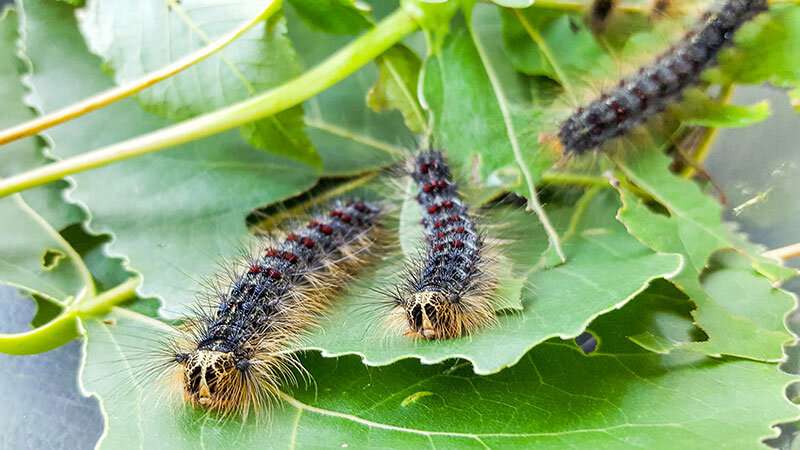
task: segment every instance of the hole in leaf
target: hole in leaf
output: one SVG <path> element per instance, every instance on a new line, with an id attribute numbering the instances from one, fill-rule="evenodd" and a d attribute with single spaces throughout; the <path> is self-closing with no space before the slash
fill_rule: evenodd
<path id="1" fill-rule="evenodd" d="M 589 331 L 582 332 L 582 334 L 575 338 L 575 342 L 581 349 L 585 354 L 589 354 L 595 351 L 597 347 L 598 342 L 595 336 Z"/>
<path id="2" fill-rule="evenodd" d="M 42 267 L 46 270 L 49 271 L 54 269 L 62 259 L 66 258 L 65 254 L 59 250 L 53 249 L 46 249 L 42 255 L 41 262 Z"/>

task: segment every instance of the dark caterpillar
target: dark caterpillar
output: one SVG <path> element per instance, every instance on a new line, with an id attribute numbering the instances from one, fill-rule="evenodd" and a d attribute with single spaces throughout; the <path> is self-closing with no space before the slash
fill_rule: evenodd
<path id="1" fill-rule="evenodd" d="M 496 278 L 486 271 L 490 262 L 485 241 L 467 207 L 461 200 L 447 164 L 441 152 L 435 151 L 425 151 L 411 161 L 409 171 L 418 188 L 417 200 L 423 211 L 422 223 L 427 246 L 424 256 L 409 269 L 404 283 L 397 288 L 393 297 L 394 313 L 389 316 L 394 325 L 405 330 L 406 335 L 427 339 L 449 339 L 469 334 L 477 328 L 494 322 L 495 316 L 489 297 L 496 284 Z"/>
<path id="2" fill-rule="evenodd" d="M 679 100 L 684 90 L 698 81 L 703 70 L 714 64 L 721 49 L 732 43 L 734 34 L 742 25 L 760 13 L 767 10 L 767 0 L 728 0 L 716 13 L 709 15 L 702 26 L 690 33 L 678 44 L 650 65 L 643 68 L 635 75 L 621 81 L 617 88 L 578 110 L 562 124 L 558 135 L 565 152 L 569 154 L 581 154 L 627 132 L 635 126 L 664 110 L 669 104 Z"/>
<path id="3" fill-rule="evenodd" d="M 184 397 L 191 405 L 225 413 L 238 412 L 246 416 L 249 409 L 258 409 L 270 403 L 277 395 L 280 384 L 292 377 L 291 368 L 301 368 L 299 363 L 288 351 L 317 320 L 333 296 L 348 280 L 355 269 L 362 265 L 374 239 L 374 231 L 381 216 L 381 208 L 375 204 L 356 201 L 347 203 L 338 203 L 324 216 L 316 216 L 305 225 L 287 234 L 284 240 L 266 248 L 257 256 L 250 259 L 213 293 L 211 307 L 197 307 L 197 316 L 189 321 L 184 338 L 174 343 L 173 362 L 180 366 Z"/>

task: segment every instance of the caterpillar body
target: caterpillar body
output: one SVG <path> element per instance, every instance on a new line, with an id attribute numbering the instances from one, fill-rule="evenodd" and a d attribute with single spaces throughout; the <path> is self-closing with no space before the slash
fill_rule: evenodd
<path id="1" fill-rule="evenodd" d="M 686 88 L 698 82 L 702 71 L 715 63 L 718 53 L 733 41 L 733 35 L 743 24 L 767 9 L 767 0 L 729 0 L 715 13 L 710 15 L 700 27 L 690 33 L 678 44 L 655 60 L 651 65 L 641 68 L 637 74 L 621 81 L 617 88 L 578 110 L 561 124 L 558 136 L 566 154 L 580 154 L 601 146 L 612 139 L 625 134 L 632 128 L 664 110 L 669 104 L 679 99 Z"/>
<path id="2" fill-rule="evenodd" d="M 467 335 L 479 328 L 495 321 L 494 310 L 489 298 L 497 283 L 489 268 L 491 261 L 484 236 L 479 231 L 473 217 L 459 196 L 448 166 L 442 153 L 438 151 L 425 151 L 416 156 L 410 163 L 409 171 L 418 188 L 416 199 L 423 211 L 422 222 L 426 244 L 423 256 L 409 267 L 404 282 L 392 293 L 393 313 L 389 316 L 395 328 L 405 329 L 405 334 L 414 338 L 431 339 L 447 339 Z"/>
<path id="3" fill-rule="evenodd" d="M 292 369 L 303 369 L 289 350 L 317 320 L 339 288 L 364 261 L 375 236 L 383 212 L 378 205 L 361 201 L 337 202 L 327 214 L 315 216 L 304 225 L 287 234 L 283 240 L 261 250 L 259 255 L 247 259 L 213 294 L 211 308 L 197 307 L 197 316 L 189 320 L 183 338 L 178 342 L 173 342 L 173 362 L 179 366 L 184 399 L 193 406 L 229 414 L 237 412 L 246 416 L 249 410 L 268 406 L 276 396 L 281 383 L 293 379 Z"/>

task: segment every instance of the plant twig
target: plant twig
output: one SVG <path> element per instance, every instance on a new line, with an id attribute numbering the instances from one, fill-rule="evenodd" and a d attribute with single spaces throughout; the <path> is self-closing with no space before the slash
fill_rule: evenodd
<path id="1" fill-rule="evenodd" d="M 786 261 L 791 259 L 800 257 L 800 243 L 796 243 L 781 248 L 773 249 L 763 253 L 763 256 L 770 258 L 777 259 L 782 261 Z"/>
<path id="2" fill-rule="evenodd" d="M 267 4 L 260 13 L 230 32 L 200 49 L 158 70 L 149 73 L 140 78 L 105 91 L 53 112 L 0 132 L 0 146 L 18 139 L 32 135 L 54 126 L 74 119 L 88 113 L 104 107 L 137 93 L 206 59 L 237 39 L 256 25 L 272 16 L 281 6 L 281 0 L 267 0 Z"/>
<path id="3" fill-rule="evenodd" d="M 84 302 L 71 304 L 66 308 L 54 319 L 42 326 L 24 333 L 8 334 L 0 334 L 0 352 L 10 354 L 22 355 L 40 353 L 56 348 L 79 336 L 81 332 L 79 319 L 103 313 L 109 310 L 113 307 L 133 298 L 142 280 L 138 277 L 134 277 L 112 289 Z"/>
<path id="4" fill-rule="evenodd" d="M 284 84 L 257 96 L 210 113 L 202 115 L 150 133 L 53 163 L 0 181 L 0 197 L 54 181 L 69 175 L 93 169 L 212 135 L 278 113 L 305 101 L 355 72 L 417 28 L 416 16 L 402 8 L 388 16 L 372 29 L 349 44 L 312 69 Z"/>

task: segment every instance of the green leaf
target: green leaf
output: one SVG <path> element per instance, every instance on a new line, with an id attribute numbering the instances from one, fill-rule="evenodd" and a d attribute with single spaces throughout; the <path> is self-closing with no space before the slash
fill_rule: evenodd
<path id="1" fill-rule="evenodd" d="M 77 255 L 50 224 L 27 204 L 21 196 L 14 195 L 0 200 L 0 216 L 4 218 L 0 224 L 0 232 L 3 236 L 12 237 L 3 240 L 0 251 L 0 284 L 7 284 L 23 290 L 30 294 L 40 295 L 54 302 L 63 304 L 74 300 L 87 290 L 85 266 Z M 59 255 L 58 260 L 50 267 L 45 266 L 44 256 L 49 253 Z"/>
<path id="2" fill-rule="evenodd" d="M 238 255 L 242 239 L 246 234 L 245 217 L 253 209 L 305 191 L 316 181 L 318 175 L 304 166 L 274 155 L 255 151 L 241 140 L 237 133 L 229 132 L 163 152 L 152 154 L 75 176 L 76 189 L 69 194 L 91 210 L 91 229 L 111 234 L 113 240 L 106 249 L 108 253 L 125 257 L 131 269 L 142 274 L 144 279 L 140 292 L 142 297 L 158 297 L 165 300 L 169 314 L 183 314 L 198 287 L 197 280 L 212 275 L 220 258 Z M 108 88 L 112 82 L 100 71 L 100 61 L 87 52 L 69 7 L 49 0 L 25 0 L 23 19 L 25 53 L 33 63 L 30 81 L 34 94 L 30 99 L 38 109 L 48 112 Z M 52 153 L 59 157 L 71 156 L 88 148 L 98 147 L 165 126 L 167 122 L 144 112 L 135 102 L 127 100 L 50 130 L 45 134 L 53 144 Z M 68 89 L 64 89 L 64 80 L 79 80 Z"/>
<path id="3" fill-rule="evenodd" d="M 421 133 L 425 130 L 427 120 L 417 98 L 417 88 L 421 62 L 418 56 L 410 49 L 403 45 L 395 45 L 376 60 L 379 73 L 377 82 L 370 90 L 367 97 L 367 103 L 374 111 L 379 112 L 390 109 L 397 109 L 402 113 L 407 127 L 415 133 Z"/>
<path id="4" fill-rule="evenodd" d="M 433 143 L 447 150 L 450 164 L 459 172 L 472 175 L 467 182 L 470 187 L 491 190 L 510 190 L 528 198 L 528 208 L 536 213 L 543 224 L 552 246 L 563 262 L 563 250 L 546 214 L 539 202 L 535 186 L 544 171 L 554 163 L 555 155 L 538 142 L 542 116 L 535 114 L 525 84 L 506 59 L 501 44 L 501 35 L 497 7 L 478 5 L 453 20 L 453 28 L 436 52 L 432 53 L 425 62 L 423 83 L 424 103 L 432 116 Z"/>
<path id="5" fill-rule="evenodd" d="M 545 76 L 567 84 L 586 83 L 587 74 L 600 72 L 606 73 L 613 68 L 613 62 L 602 49 L 592 33 L 579 17 L 548 11 L 531 8 L 524 10 L 504 10 L 502 15 L 504 44 L 510 60 L 517 71 L 534 76 Z M 547 53 L 557 58 L 559 74 L 548 57 Z M 542 46 L 546 48 L 543 53 Z"/>
<path id="6" fill-rule="evenodd" d="M 85 267 L 66 241 L 59 235 L 58 229 L 80 219 L 80 211 L 73 207 L 68 207 L 61 198 L 61 191 L 67 183 L 56 183 L 17 195 L 0 199 L 0 235 L 5 236 L 0 242 L 0 282 L 62 304 L 86 291 Z M 3 113 L 0 117 L 0 129 L 31 119 L 32 114 L 23 102 L 24 90 L 17 70 L 21 61 L 16 59 L 17 15 L 12 9 L 6 9 L 0 15 L 0 84 L 3 88 L 0 92 L 0 102 L 3 106 Z M 5 176 L 41 165 L 47 161 L 40 152 L 36 139 L 30 138 L 5 145 L 0 152 L 0 175 Z M 44 215 L 36 209 L 45 211 Z"/>
<path id="7" fill-rule="evenodd" d="M 327 33 L 351 35 L 357 34 L 372 28 L 372 23 L 365 11 L 367 7 L 362 4 L 358 4 L 353 0 L 288 0 L 294 9 L 307 24 L 319 30 Z"/>
<path id="8" fill-rule="evenodd" d="M 800 6 L 785 4 L 772 6 L 769 12 L 758 18 L 752 23 L 745 26 L 736 34 L 734 47 L 720 55 L 719 67 L 710 73 L 710 78 L 717 82 L 756 83 L 768 82 L 782 86 L 797 86 L 800 81 L 800 67 L 796 63 L 800 58 Z"/>
<path id="9" fill-rule="evenodd" d="M 425 62 L 424 101 L 432 114 L 435 142 L 447 150 L 450 161 L 462 173 L 472 173 L 477 166 L 480 179 L 471 179 L 469 183 L 493 184 L 502 183 L 504 187 L 515 188 L 524 187 L 523 171 L 530 170 L 533 183 L 550 162 L 542 162 L 535 135 L 521 132 L 525 129 L 523 123 L 529 120 L 530 106 L 525 103 L 525 88 L 520 79 L 507 67 L 497 66 L 504 63 L 498 56 L 502 50 L 497 48 L 498 26 L 491 26 L 496 19 L 496 8 L 479 4 L 473 11 L 473 18 L 481 26 L 471 27 L 462 16 L 457 16 L 439 54 L 434 54 Z"/>
<path id="10" fill-rule="evenodd" d="M 34 113 L 22 102 L 26 92 L 21 80 L 21 75 L 24 70 L 23 61 L 17 58 L 16 42 L 18 38 L 17 27 L 17 14 L 10 8 L 0 11 L 0 85 L 4 86 L 0 94 L 0 102 L 3 106 L 3 113 L 0 117 L 0 130 L 35 118 Z M 60 230 L 83 219 L 83 214 L 76 206 L 66 203 L 63 198 L 63 190 L 69 185 L 65 182 L 56 182 L 37 188 L 28 190 L 21 194 L 25 202 L 39 214 L 56 230 Z M 3 145 L 0 154 L 0 177 L 7 177 L 45 164 L 51 161 L 42 152 L 40 139 L 30 137 Z"/>
<path id="11" fill-rule="evenodd" d="M 766 120 L 771 114 L 769 102 L 765 100 L 750 106 L 744 106 L 722 103 L 714 100 L 699 91 L 689 91 L 687 95 L 687 100 L 671 108 L 677 118 L 681 120 L 684 125 L 720 128 L 731 128 L 746 127 Z"/>
<path id="12" fill-rule="evenodd" d="M 308 132 L 323 161 L 323 174 L 331 176 L 353 175 L 384 167 L 409 154 L 405 147 L 412 147 L 415 141 L 413 136 L 404 125 L 402 117 L 397 112 L 377 113 L 368 108 L 365 99 L 369 90 L 377 78 L 375 67 L 368 65 L 353 75 L 308 101 L 305 110 L 305 120 Z M 313 66 L 347 43 L 350 38 L 322 33 L 309 28 L 292 8 L 286 10 L 290 39 L 307 66 Z"/>
<path id="13" fill-rule="evenodd" d="M 122 84 L 139 78 L 205 46 L 235 27 L 259 14 L 265 6 L 262 0 L 238 0 L 216 3 L 203 0 L 145 0 L 134 2 L 123 0 L 90 0 L 80 15 L 81 31 L 90 49 L 111 66 L 117 83 Z M 279 17 L 256 26 L 220 52 L 172 77 L 145 90 L 138 97 L 147 110 L 171 119 L 179 120 L 215 110 L 281 84 L 299 74 L 302 68 L 286 34 L 285 20 Z M 242 130 L 247 139 L 256 147 L 314 166 L 320 165 L 320 160 L 304 131 L 302 106 L 298 106 L 245 126 Z"/>
<path id="14" fill-rule="evenodd" d="M 666 354 L 684 344 L 705 338 L 703 332 L 694 325 L 691 312 L 695 308 L 685 294 L 664 279 L 656 282 L 621 309 L 600 317 L 590 324 L 589 330 L 599 340 L 599 351 L 606 353 L 637 353 L 650 352 Z"/>
<path id="15" fill-rule="evenodd" d="M 150 343 L 163 337 L 163 324 L 123 310 L 115 310 L 108 321 L 87 321 L 88 340 L 82 377 L 84 389 L 99 396 L 109 424 L 98 448 L 232 448 L 242 449 L 335 447 L 340 448 L 567 448 L 754 448 L 771 433 L 771 425 L 798 417 L 798 409 L 784 398 L 785 385 L 795 378 L 780 372 L 774 365 L 735 359 L 716 360 L 685 352 L 668 355 L 599 353 L 588 357 L 572 346 L 547 342 L 531 352 L 516 366 L 489 377 L 476 376 L 466 364 L 457 362 L 428 367 L 408 360 L 383 368 L 366 368 L 354 358 L 326 359 L 308 353 L 302 360 L 315 382 L 282 395 L 284 406 L 275 409 L 268 419 L 243 424 L 236 420 L 222 421 L 174 406 L 180 395 L 179 391 L 165 397 L 166 379 L 147 384 L 138 357 Z"/>
<path id="16" fill-rule="evenodd" d="M 725 354 L 776 362 L 783 357 L 781 345 L 792 338 L 781 322 L 772 320 L 776 315 L 782 317 L 792 305 L 791 297 L 784 294 L 774 294 L 777 300 L 761 303 L 762 315 L 742 315 L 740 310 L 773 290 L 768 279 L 752 274 L 755 280 L 748 286 L 752 288 L 746 295 L 732 287 L 729 291 L 709 290 L 701 283 L 700 276 L 706 271 L 710 256 L 719 250 L 736 247 L 736 241 L 721 220 L 721 207 L 711 198 L 702 194 L 693 182 L 675 176 L 668 171 L 669 159 L 653 149 L 646 149 L 622 164 L 621 168 L 629 178 L 667 209 L 669 216 L 654 212 L 626 189 L 620 188 L 623 204 L 618 217 L 633 235 L 656 251 L 682 253 L 686 261 L 683 271 L 672 280 L 697 306 L 694 316 L 697 324 L 709 337 L 707 341 L 699 344 L 692 344 L 692 348 L 708 352 L 713 355 Z"/>
<path id="17" fill-rule="evenodd" d="M 319 349 L 328 356 L 358 353 L 368 365 L 384 365 L 404 358 L 415 357 L 426 363 L 434 363 L 457 357 L 469 360 L 478 374 L 494 373 L 519 361 L 529 349 L 552 337 L 570 338 L 579 335 L 593 319 L 624 304 L 647 286 L 652 279 L 670 276 L 679 270 L 681 263 L 679 255 L 656 254 L 639 244 L 613 217 L 619 203 L 608 193 L 589 196 L 573 210 L 551 211 L 555 218 L 572 224 L 564 235 L 564 246 L 570 260 L 564 265 L 541 271 L 542 254 L 547 244 L 546 237 L 532 216 L 518 212 L 503 218 L 497 232 L 502 232 L 502 237 L 516 240 L 503 251 L 514 263 L 514 274 L 526 277 L 522 293 L 523 310 L 499 314 L 499 325 L 479 331 L 471 337 L 446 341 L 414 341 L 394 331 L 387 331 L 383 325 L 386 312 L 385 299 L 375 294 L 372 288 L 387 288 L 396 283 L 403 269 L 402 258 L 389 258 L 370 270 L 337 304 L 322 324 L 321 331 L 314 334 L 305 348 Z"/>

